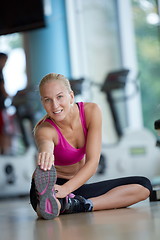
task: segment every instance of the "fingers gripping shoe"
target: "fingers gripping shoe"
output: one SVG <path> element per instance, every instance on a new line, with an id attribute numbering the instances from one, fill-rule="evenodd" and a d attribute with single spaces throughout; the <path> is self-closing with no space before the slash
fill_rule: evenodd
<path id="1" fill-rule="evenodd" d="M 64 199 L 63 200 L 63 204 L 61 203 L 62 208 L 61 209 L 61 214 L 80 213 L 81 212 L 91 212 L 93 208 L 93 204 L 91 200 L 87 199 L 84 198 L 84 197 L 77 195 L 73 196 L 75 197 L 67 197 Z"/>
<path id="2" fill-rule="evenodd" d="M 54 185 L 56 181 L 57 177 L 56 170 L 54 166 L 52 166 L 51 170 L 45 171 L 43 170 L 38 166 L 35 171 L 35 175 L 34 177 L 36 188 L 37 192 L 38 190 L 39 198 L 39 204 L 40 212 L 41 216 L 45 219 L 52 219 L 59 215 L 59 207 L 57 203 L 58 200 L 56 199 L 55 194 Z"/>

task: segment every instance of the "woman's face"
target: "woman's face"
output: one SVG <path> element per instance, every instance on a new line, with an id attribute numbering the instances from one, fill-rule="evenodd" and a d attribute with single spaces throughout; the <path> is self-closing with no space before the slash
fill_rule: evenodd
<path id="1" fill-rule="evenodd" d="M 69 93 L 68 90 L 62 81 L 53 81 L 55 80 L 47 82 L 44 84 L 43 84 L 40 90 L 40 93 L 43 106 L 46 111 L 51 118 L 56 121 L 60 121 L 64 120 L 70 111 L 71 107 L 72 102 L 73 104 L 74 98 L 73 92 Z"/>

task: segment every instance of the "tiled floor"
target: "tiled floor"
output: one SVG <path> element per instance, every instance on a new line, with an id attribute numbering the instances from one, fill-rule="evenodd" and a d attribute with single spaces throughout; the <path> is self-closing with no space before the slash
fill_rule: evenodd
<path id="1" fill-rule="evenodd" d="M 41 220 L 37 218 L 30 205 L 28 198 L 24 198 L 20 199 L 0 200 L 0 239 L 5 240 L 117 240 L 160 240 L 160 202 L 153 202 L 150 204 L 148 200 L 133 206 L 129 208 L 110 210 L 88 213 L 66 215 L 60 216 L 53 220 Z"/>

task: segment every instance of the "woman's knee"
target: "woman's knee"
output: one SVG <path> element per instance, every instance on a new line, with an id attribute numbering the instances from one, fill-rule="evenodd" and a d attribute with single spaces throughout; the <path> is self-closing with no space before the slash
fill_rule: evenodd
<path id="1" fill-rule="evenodd" d="M 149 196 L 152 191 L 152 187 L 151 183 L 149 179 L 145 177 L 139 177 L 139 183 L 143 188 L 144 186 L 144 190 L 149 190 L 144 192 L 149 192 Z"/>
<path id="2" fill-rule="evenodd" d="M 136 190 L 135 188 L 135 193 L 133 194 L 136 194 L 139 201 L 142 201 L 147 199 L 150 195 L 150 190 L 142 185 L 138 184 L 135 184 Z"/>

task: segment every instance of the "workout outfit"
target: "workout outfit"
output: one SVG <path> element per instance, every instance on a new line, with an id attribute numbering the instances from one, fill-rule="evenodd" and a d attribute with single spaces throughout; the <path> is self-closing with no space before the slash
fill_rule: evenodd
<path id="1" fill-rule="evenodd" d="M 80 161 L 84 158 L 86 150 L 87 129 L 85 119 L 84 106 L 82 102 L 78 104 L 80 116 L 81 121 L 85 137 L 85 143 L 83 147 L 79 149 L 77 149 L 71 146 L 64 137 L 59 129 L 55 123 L 50 119 L 46 119 L 45 121 L 50 123 L 56 130 L 58 135 L 58 143 L 54 148 L 54 154 L 55 160 L 54 164 L 58 166 L 65 166 L 74 164 Z"/>
<path id="2" fill-rule="evenodd" d="M 62 166 L 71 165 L 76 163 L 82 160 L 85 155 L 86 148 L 87 130 L 85 117 L 84 106 L 84 102 L 79 102 L 81 103 L 77 103 L 79 110 L 80 117 L 85 137 L 85 143 L 83 147 L 79 149 L 77 149 L 71 146 L 64 137 L 59 129 L 55 123 L 50 119 L 49 118 L 44 121 L 46 121 L 50 123 L 56 130 L 57 131 L 59 140 L 57 145 L 54 148 L 55 166 Z M 96 197 L 104 194 L 110 190 L 116 187 L 129 184 L 139 184 L 143 186 L 149 190 L 150 192 L 152 191 L 152 187 L 150 181 L 146 177 L 138 176 L 134 176 L 130 177 L 125 177 L 121 178 L 102 181 L 89 184 L 85 184 L 73 192 L 76 196 L 79 195 L 86 199 Z M 35 182 L 33 178 L 32 181 L 30 193 L 30 201 L 35 211 L 36 211 L 37 203 L 38 203 L 36 189 L 37 185 L 37 183 L 35 187 Z M 59 178 L 56 179 L 56 184 L 61 185 L 62 185 L 68 181 L 67 179 Z M 88 211 L 88 209 L 84 209 L 84 211 Z M 91 210 L 89 207 L 89 211 Z"/>

